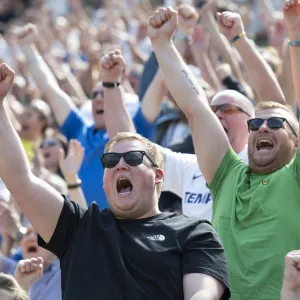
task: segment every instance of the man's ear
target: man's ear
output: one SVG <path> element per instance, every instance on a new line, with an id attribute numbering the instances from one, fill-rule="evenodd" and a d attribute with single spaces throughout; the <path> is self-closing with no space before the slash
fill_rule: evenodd
<path id="1" fill-rule="evenodd" d="M 160 184 L 163 180 L 164 173 L 162 169 L 156 169 L 155 173 L 156 177 L 155 178 L 155 182 L 156 184 Z"/>

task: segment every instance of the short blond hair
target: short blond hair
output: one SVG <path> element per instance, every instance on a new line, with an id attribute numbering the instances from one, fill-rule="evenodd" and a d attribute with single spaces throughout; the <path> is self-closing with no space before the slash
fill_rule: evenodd
<path id="1" fill-rule="evenodd" d="M 287 104 L 283 104 L 276 102 L 268 101 L 266 102 L 262 102 L 257 105 L 255 109 L 256 113 L 257 113 L 263 110 L 268 109 L 277 108 L 282 109 L 286 111 L 291 115 L 293 128 L 297 134 L 298 136 L 299 130 L 299 124 L 298 120 L 295 115 L 291 106 Z"/>
<path id="2" fill-rule="evenodd" d="M 26 292 L 21 288 L 16 280 L 13 276 L 7 274 L 1 273 L 0 274 L 0 289 L 6 290 L 11 296 L 10 299 L 15 300 L 29 300 L 29 298 Z"/>
<path id="3" fill-rule="evenodd" d="M 159 149 L 156 145 L 146 138 L 140 135 L 140 134 L 128 132 L 123 132 L 119 133 L 115 136 L 107 143 L 105 147 L 104 152 L 105 153 L 109 152 L 114 145 L 119 142 L 126 139 L 130 140 L 134 140 L 138 141 L 145 146 L 147 154 L 151 157 L 158 167 L 160 169 L 164 170 L 164 160 L 163 155 Z M 158 196 L 160 193 L 162 188 L 162 184 L 161 183 L 158 187 L 157 192 L 158 190 Z"/>

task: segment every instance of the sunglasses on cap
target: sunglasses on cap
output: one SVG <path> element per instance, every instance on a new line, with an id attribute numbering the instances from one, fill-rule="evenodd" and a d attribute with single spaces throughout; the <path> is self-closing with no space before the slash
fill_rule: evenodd
<path id="1" fill-rule="evenodd" d="M 54 147 L 58 145 L 60 143 L 55 139 L 45 139 L 47 140 L 43 140 L 40 145 L 40 149 L 43 149 L 49 147 Z"/>
<path id="2" fill-rule="evenodd" d="M 288 124 L 292 131 L 295 136 L 297 137 L 297 134 L 293 128 L 290 124 L 285 118 L 277 117 L 272 117 L 268 119 L 255 118 L 247 121 L 248 125 L 248 129 L 252 131 L 258 131 L 265 121 L 267 121 L 268 127 L 273 130 L 277 130 L 283 127 L 283 123 L 285 122 Z"/>
<path id="3" fill-rule="evenodd" d="M 121 158 L 122 157 L 123 157 L 125 162 L 130 166 L 137 166 L 141 164 L 143 160 L 143 157 L 146 156 L 152 164 L 154 167 L 158 168 L 158 167 L 150 156 L 144 151 L 140 151 L 136 150 L 137 151 L 131 151 L 123 153 L 110 152 L 102 154 L 101 157 L 101 161 L 103 168 L 114 168 L 119 162 Z"/>
<path id="4" fill-rule="evenodd" d="M 100 95 L 103 99 L 104 95 L 104 91 L 102 90 L 95 90 L 93 91 L 92 91 L 91 95 L 91 99 L 94 100 L 97 96 L 99 93 Z"/>
<path id="5" fill-rule="evenodd" d="M 215 113 L 219 110 L 226 115 L 232 115 L 241 112 L 247 114 L 249 117 L 250 115 L 241 108 L 235 105 L 231 104 L 222 104 L 220 105 L 212 105 L 210 106 L 212 111 Z"/>

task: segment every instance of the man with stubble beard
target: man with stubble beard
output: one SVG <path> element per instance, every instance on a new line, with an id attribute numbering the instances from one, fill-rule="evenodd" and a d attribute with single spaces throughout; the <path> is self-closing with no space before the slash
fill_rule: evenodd
<path id="1" fill-rule="evenodd" d="M 287 252 L 299 248 L 300 242 L 300 226 L 299 219 L 300 203 L 299 199 L 300 191 L 300 154 L 298 148 L 298 121 L 289 107 L 275 102 L 262 102 L 256 109 L 256 118 L 248 120 L 249 135 L 248 144 L 249 166 L 245 165 L 238 157 L 231 147 L 223 127 L 209 106 L 204 92 L 198 85 L 196 80 L 183 61 L 173 44 L 172 37 L 177 25 L 177 12 L 170 8 L 166 9 L 162 8 L 158 10 L 150 21 L 149 35 L 161 70 L 164 76 L 168 88 L 180 108 L 187 116 L 192 133 L 196 153 L 199 166 L 210 189 L 214 200 L 213 205 L 213 224 L 220 236 L 227 255 L 233 299 L 251 300 L 256 299 L 271 300 L 280 299 L 280 292 L 284 266 L 284 257 Z M 224 16 L 224 23 L 232 23 L 231 14 Z"/>

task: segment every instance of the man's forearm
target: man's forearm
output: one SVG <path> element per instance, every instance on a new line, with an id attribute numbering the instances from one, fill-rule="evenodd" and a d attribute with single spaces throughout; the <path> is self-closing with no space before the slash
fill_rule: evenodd
<path id="1" fill-rule="evenodd" d="M 298 106 L 300 103 L 300 85 L 299 81 L 300 75 L 300 47 L 298 46 L 290 46 L 290 50 L 289 48 L 291 60 L 292 74 L 293 79 L 294 87 L 295 88 L 298 101 Z M 296 40 L 300 40 L 300 35 L 299 28 L 298 30 L 294 30 L 289 32 L 289 39 L 293 41 Z"/>
<path id="2" fill-rule="evenodd" d="M 211 36 L 211 40 L 217 52 L 222 56 L 223 60 L 229 64 L 235 77 L 243 84 L 244 83 L 244 79 L 237 60 L 231 46 L 225 37 L 220 34 L 218 28 L 217 23 L 212 12 L 208 11 L 207 15 L 204 16 L 204 19 L 207 25 L 208 26 L 205 26 L 208 30 Z"/>
<path id="3" fill-rule="evenodd" d="M 4 104 L 0 104 L 0 138 L 1 142 L 0 161 L 0 176 L 12 194 L 16 191 L 18 192 L 28 178 L 30 174 L 30 166 L 21 142 L 18 136 L 11 123 L 3 105 Z"/>
<path id="4" fill-rule="evenodd" d="M 238 40 L 234 44 L 241 56 L 246 66 L 247 70 L 252 86 L 258 97 L 258 102 L 267 101 L 271 101 L 281 103 L 285 103 L 285 101 L 283 93 L 276 78 L 274 73 L 264 59 L 250 42 L 247 37 L 243 37 Z"/>
<path id="5" fill-rule="evenodd" d="M 122 87 L 110 88 L 104 88 L 104 109 L 105 113 L 104 115 L 105 119 L 106 129 L 110 138 L 112 138 L 119 132 L 136 132 L 134 125 L 125 105 L 123 98 L 123 94 Z"/>
<path id="6" fill-rule="evenodd" d="M 141 105 L 142 107 L 142 111 L 146 119 L 150 122 L 154 122 L 157 118 L 161 110 L 161 105 L 163 98 L 167 93 L 167 89 L 160 74 L 158 69 L 157 73 L 153 79 L 146 92 L 142 101 Z"/>
<path id="7" fill-rule="evenodd" d="M 67 116 L 71 110 L 75 106 L 69 96 L 61 90 L 54 76 L 48 66 L 43 59 L 39 54 L 35 46 L 23 46 L 22 50 L 26 57 L 27 61 L 31 74 L 39 89 L 45 94 L 48 101 L 60 126 L 63 124 Z"/>
<path id="8" fill-rule="evenodd" d="M 187 117 L 192 133 L 195 149 L 200 167 L 207 182 L 211 183 L 216 171 L 229 148 L 229 142 L 221 125 L 216 116 L 211 110 L 208 104 L 206 96 L 202 89 L 198 84 L 196 79 L 184 62 L 172 42 L 159 42 L 153 45 L 153 47 L 167 86 L 180 109 L 184 112 Z"/>

